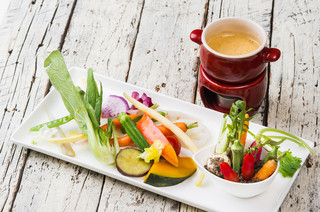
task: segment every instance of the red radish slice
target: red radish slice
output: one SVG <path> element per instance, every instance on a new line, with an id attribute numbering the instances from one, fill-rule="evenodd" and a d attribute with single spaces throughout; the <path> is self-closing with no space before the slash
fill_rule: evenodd
<path id="1" fill-rule="evenodd" d="M 106 105 L 102 108 L 102 118 L 111 118 L 117 116 L 120 112 L 124 112 L 125 113 L 129 110 L 129 106 L 127 102 L 123 97 L 115 95 L 109 95 Z"/>
<path id="2" fill-rule="evenodd" d="M 251 154 L 254 158 L 254 160 L 255 162 L 260 160 L 260 158 L 262 151 L 262 147 L 258 147 L 258 149 L 254 151 L 251 152 Z M 249 146 L 252 147 L 253 147 L 257 145 L 256 141 L 255 141 Z"/>

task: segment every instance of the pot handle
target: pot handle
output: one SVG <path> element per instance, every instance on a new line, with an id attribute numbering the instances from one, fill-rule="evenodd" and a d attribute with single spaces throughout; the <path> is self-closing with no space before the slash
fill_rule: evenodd
<path id="1" fill-rule="evenodd" d="M 279 49 L 275 48 L 266 48 L 265 52 L 263 54 L 263 58 L 264 62 L 273 62 L 277 61 L 280 57 L 281 55 L 281 51 Z"/>
<path id="2" fill-rule="evenodd" d="M 202 44 L 201 37 L 203 30 L 199 29 L 197 29 L 193 30 L 190 34 L 190 39 L 194 42 L 200 45 Z"/>

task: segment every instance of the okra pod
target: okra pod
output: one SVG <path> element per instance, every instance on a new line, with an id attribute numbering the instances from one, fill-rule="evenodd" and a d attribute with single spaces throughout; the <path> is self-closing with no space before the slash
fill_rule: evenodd
<path id="1" fill-rule="evenodd" d="M 240 173 L 241 164 L 243 160 L 244 146 L 237 140 L 236 139 L 231 147 L 232 154 L 233 170 L 239 173 Z"/>
<path id="2" fill-rule="evenodd" d="M 144 149 L 149 147 L 149 145 L 147 141 L 142 134 L 138 129 L 135 124 L 128 115 L 122 112 L 118 116 L 118 118 L 120 122 L 131 139 L 143 153 L 144 151 Z"/>

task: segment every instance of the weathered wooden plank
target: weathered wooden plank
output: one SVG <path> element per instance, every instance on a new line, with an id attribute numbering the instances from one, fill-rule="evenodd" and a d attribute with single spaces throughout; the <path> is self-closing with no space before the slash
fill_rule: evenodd
<path id="1" fill-rule="evenodd" d="M 96 68 L 98 63 L 100 66 L 100 73 L 108 73 L 115 78 L 124 80 L 128 70 L 130 56 L 137 31 L 137 20 L 139 19 L 142 6 L 142 1 L 135 1 L 117 3 L 112 1 L 108 2 L 102 1 L 91 2 L 78 0 L 71 21 L 66 38 L 53 48 L 62 47 L 68 66 L 87 66 Z M 29 209 L 34 210 L 39 209 L 45 211 L 49 210 L 66 211 L 92 211 L 96 210 L 99 204 L 102 186 L 104 181 L 104 176 L 44 155 L 31 152 L 28 158 L 19 191 L 16 198 L 14 209 L 18 211 Z M 44 39 L 43 55 L 47 56 L 52 49 L 47 49 L 47 45 L 51 47 L 53 42 L 49 39 Z M 43 59 L 38 61 L 39 65 L 43 66 Z M 118 71 L 114 71 L 113 66 L 117 66 Z M 122 57 L 115 57 L 115 52 Z M 44 192 L 45 190 L 45 195 L 38 195 Z M 68 18 L 64 17 L 66 23 Z M 34 162 L 39 160 L 39 164 Z M 52 24 L 55 25 L 55 19 Z M 103 67 L 109 67 L 107 70 Z M 44 89 L 39 90 L 42 93 Z M 57 37 L 61 37 L 62 33 Z M 121 38 L 121 42 L 117 41 Z"/>
<path id="2" fill-rule="evenodd" d="M 125 1 L 120 1 L 112 0 L 106 1 L 97 0 L 93 1 L 78 1 L 77 5 L 63 49 L 63 53 L 69 67 L 76 66 L 86 68 L 92 67 L 97 72 L 116 79 L 125 80 L 127 76 L 129 68 L 131 56 L 138 31 L 139 22 L 142 9 L 144 3 L 143 0 Z"/>
<path id="3" fill-rule="evenodd" d="M 279 62 L 272 64 L 271 69 L 271 74 L 269 100 L 269 105 L 268 126 L 284 130 L 315 142 L 315 154 L 310 156 L 300 172 L 290 191 L 281 207 L 281 211 L 320 211 L 320 189 L 319 191 L 320 177 L 319 164 L 320 158 L 318 141 L 320 136 L 319 128 L 320 100 L 320 92 L 319 87 L 320 76 L 319 69 L 320 65 L 319 61 L 320 53 L 318 49 L 320 36 L 319 31 L 320 21 L 318 17 L 320 10 L 319 1 L 275 1 L 274 12 L 272 38 L 272 44 L 282 50 L 282 55 Z"/>
<path id="4" fill-rule="evenodd" d="M 155 211 L 179 211 L 179 203 L 159 195 L 154 194 L 147 191 L 116 180 L 106 177 L 104 184 L 98 211 L 146 211 L 150 210 Z"/>
<path id="5" fill-rule="evenodd" d="M 133 54 L 131 66 L 128 79 L 128 82 L 175 97 L 191 102 L 194 101 L 197 73 L 196 67 L 197 65 L 197 56 L 196 58 L 197 45 L 190 41 L 189 35 L 192 30 L 201 27 L 207 8 L 207 1 L 183 1 L 179 2 L 163 1 L 146 1 L 143 12 L 141 22 L 134 53 Z"/>
<path id="6" fill-rule="evenodd" d="M 2 117 L 0 123 L 0 132 L 1 136 L 0 149 L 0 178 L 0 210 L 6 211 L 11 209 L 15 199 L 20 184 L 21 178 L 28 154 L 26 150 L 20 147 L 13 145 L 10 141 L 10 137 L 13 131 L 17 128 L 24 116 L 28 115 L 37 103 L 43 96 L 47 80 L 42 68 L 38 68 L 37 62 L 45 57 L 40 51 L 43 41 L 47 38 L 57 48 L 60 42 L 60 36 L 64 33 L 66 22 L 68 19 L 73 1 L 69 2 L 65 1 L 48 1 L 44 2 L 38 1 L 29 1 L 12 1 L 9 8 L 9 12 L 5 20 L 5 24 L 1 29 L 1 34 L 9 46 L 2 46 L 1 50 L 1 64 L 0 72 L 1 79 L 0 83 L 1 87 L 1 109 Z"/>
<path id="7" fill-rule="evenodd" d="M 61 38 L 65 33 L 68 20 L 70 16 L 73 1 L 34 1 L 30 2 L 17 0 L 13 3 L 5 26 L 0 29 L 0 39 L 9 45 L 0 45 L 0 104 L 1 113 L 0 132 L 1 136 L 0 147 L 0 209 L 6 211 L 12 208 L 17 211 L 32 210 L 64 210 L 68 211 L 115 210 L 133 210 L 150 209 L 160 211 L 192 211 L 196 209 L 126 184 L 32 151 L 30 153 L 10 143 L 9 138 L 12 132 L 42 98 L 47 79 L 42 68 L 44 59 L 50 51 L 63 45 L 63 52 L 69 66 L 93 67 L 99 72 L 114 78 L 125 80 L 129 69 L 128 82 L 192 102 L 196 91 L 196 77 L 198 65 L 197 46 L 187 38 L 192 29 L 201 27 L 206 13 L 206 2 L 174 2 L 130 1 L 119 4 L 112 2 L 87 2 L 79 0 L 71 23 L 71 27 L 66 39 L 61 43 Z M 319 103 L 318 74 L 319 64 L 315 58 L 320 57 L 316 47 L 319 45 L 319 21 L 314 14 L 318 14 L 319 6 L 316 1 L 298 2 L 288 11 L 288 2 L 275 2 L 275 14 L 272 45 L 276 46 L 283 50 L 283 61 L 271 65 L 272 71 L 269 97 L 270 105 L 268 125 L 282 129 L 315 141 L 320 137 L 318 125 Z M 319 193 L 318 189 L 319 177 L 319 153 L 309 159 L 293 188 L 282 206 L 283 211 L 310 210 L 319 211 Z M 210 1 L 209 7 L 208 22 L 216 18 L 235 15 L 248 17 L 263 25 L 269 34 L 272 1 Z M 125 13 L 125 18 L 117 16 Z M 177 79 L 181 79 L 181 83 L 175 83 Z M 304 112 L 298 112 L 302 107 Z M 161 75 L 162 69 L 166 74 Z M 165 47 L 164 40 L 168 41 Z"/>

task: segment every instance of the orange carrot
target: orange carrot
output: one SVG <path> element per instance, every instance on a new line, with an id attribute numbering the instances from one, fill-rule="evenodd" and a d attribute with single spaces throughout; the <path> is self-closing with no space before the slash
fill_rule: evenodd
<path id="1" fill-rule="evenodd" d="M 253 178 L 256 179 L 260 180 L 264 180 L 271 176 L 275 171 L 277 168 L 277 164 L 276 160 L 270 160 L 266 162 L 261 169 L 257 172 Z"/>
<path id="2" fill-rule="evenodd" d="M 246 142 L 247 133 L 248 127 L 244 126 L 244 130 L 245 130 L 247 131 L 242 131 L 240 143 L 244 146 L 245 146 Z M 245 121 L 244 124 L 248 126 L 249 126 L 249 121 Z M 249 118 L 249 114 L 247 114 L 246 113 L 245 118 Z"/>
<path id="3" fill-rule="evenodd" d="M 119 120 L 118 118 L 117 118 L 113 120 L 113 122 L 115 126 L 116 127 L 120 127 L 122 125 Z M 108 125 L 106 124 L 104 125 L 102 125 L 101 128 L 105 131 L 107 129 Z M 139 116 L 137 115 L 132 114 L 130 115 L 129 115 L 131 119 L 133 119 Z"/>
<path id="4" fill-rule="evenodd" d="M 159 140 L 164 147 L 162 150 L 162 154 L 161 155 L 171 164 L 176 167 L 178 167 L 178 158 L 176 153 L 173 147 L 170 142 L 169 142 L 165 136 L 157 127 L 148 115 L 145 113 L 142 118 L 138 121 L 136 125 L 138 129 L 142 134 L 150 145 L 152 145 L 155 141 Z"/>
<path id="5" fill-rule="evenodd" d="M 123 136 L 118 138 L 118 142 L 120 147 L 126 146 L 134 144 L 130 137 L 127 135 Z M 187 123 L 181 122 L 175 122 L 177 123 L 173 123 L 177 126 L 183 131 L 186 132 L 187 130 L 198 126 L 197 123 L 193 123 L 188 125 L 185 124 Z M 158 125 L 160 126 L 157 126 L 160 131 L 166 136 L 170 136 L 174 135 L 169 129 L 162 125 Z M 111 138 L 110 143 L 113 144 L 113 140 Z"/>
<path id="6" fill-rule="evenodd" d="M 166 136 L 171 136 L 175 134 L 163 125 L 158 125 L 160 126 L 157 126 L 160 131 Z M 184 132 L 188 131 L 187 130 L 187 125 L 183 122 L 175 122 L 177 123 L 173 123 L 177 126 Z"/>
<path id="7" fill-rule="evenodd" d="M 127 146 L 134 144 L 134 143 L 128 135 L 124 135 L 126 136 L 118 137 L 118 142 L 120 147 Z M 113 145 L 114 141 L 113 139 L 110 139 L 110 145 Z"/>

